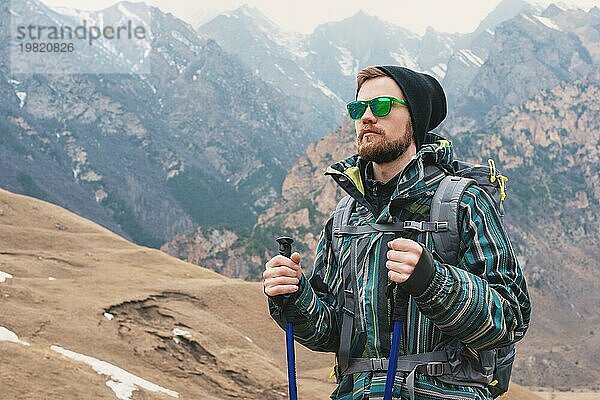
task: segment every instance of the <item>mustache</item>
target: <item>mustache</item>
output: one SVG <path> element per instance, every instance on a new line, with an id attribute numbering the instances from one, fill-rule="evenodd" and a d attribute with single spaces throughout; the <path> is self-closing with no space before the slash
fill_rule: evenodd
<path id="1" fill-rule="evenodd" d="M 386 132 L 382 129 L 374 126 L 366 125 L 359 130 L 359 136 L 358 138 L 360 142 L 366 133 L 370 133 L 383 134 Z"/>

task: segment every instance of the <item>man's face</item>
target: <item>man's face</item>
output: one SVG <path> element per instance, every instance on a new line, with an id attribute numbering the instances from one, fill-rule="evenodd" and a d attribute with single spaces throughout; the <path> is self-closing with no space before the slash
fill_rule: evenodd
<path id="1" fill-rule="evenodd" d="M 384 117 L 375 117 L 370 108 L 367 109 L 361 119 L 355 121 L 355 128 L 357 136 L 356 140 L 359 156 L 367 160 L 382 164 L 392 161 L 403 155 L 413 142 L 413 137 L 411 120 L 408 108 L 393 102 L 390 113 Z M 358 92 L 357 100 L 369 100 L 381 96 L 392 96 L 401 100 L 405 99 L 401 90 L 394 80 L 389 77 L 377 77 L 365 81 Z"/>

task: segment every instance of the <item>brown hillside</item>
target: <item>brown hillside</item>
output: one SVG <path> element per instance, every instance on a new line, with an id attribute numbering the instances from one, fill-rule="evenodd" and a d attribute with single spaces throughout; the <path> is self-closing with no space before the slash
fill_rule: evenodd
<path id="1" fill-rule="evenodd" d="M 159 251 L 137 246 L 95 224 L 48 203 L 0 190 L 0 271 L 13 276 L 0 284 L 0 326 L 17 334 L 20 340 L 31 345 L 0 341 L 0 381 L 2 385 L 1 399 L 113 399 L 118 397 L 107 385 L 108 376 L 96 373 L 88 364 L 67 358 L 50 348 L 56 346 L 110 363 L 167 390 L 177 392 L 180 399 L 287 399 L 283 334 L 270 319 L 260 284 L 225 278 L 215 273 L 171 257 Z M 333 386 L 327 379 L 332 356 L 310 352 L 298 345 L 299 397 L 303 399 L 326 399 Z M 136 399 L 165 399 L 174 397 L 138 388 L 130 398 Z M 536 395 L 515 385 L 512 399 L 540 399 Z M 174 328 L 186 331 L 185 335 L 175 335 Z M 103 313 L 110 313 L 115 317 L 110 321 Z"/>

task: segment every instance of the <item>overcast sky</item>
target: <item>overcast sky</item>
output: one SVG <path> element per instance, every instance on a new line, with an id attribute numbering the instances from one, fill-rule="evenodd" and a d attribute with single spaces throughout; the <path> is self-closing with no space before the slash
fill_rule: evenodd
<path id="1" fill-rule="evenodd" d="M 170 0 L 146 0 L 145 3 L 157 6 L 164 11 L 168 11 L 189 22 L 194 23 L 200 18 L 213 15 L 217 12 L 234 9 L 243 4 L 248 4 L 259 9 L 268 17 L 285 30 L 309 33 L 318 25 L 325 22 L 340 20 L 349 17 L 361 9 L 368 14 L 377 16 L 385 20 L 404 27 L 416 33 L 422 34 L 429 25 L 439 31 L 468 33 L 474 31 L 479 23 L 501 0 L 380 0 L 376 1 L 354 0 L 292 0 L 288 1 L 276 0 L 220 0 L 216 1 Z M 110 6 L 120 1 L 114 0 L 41 0 L 46 4 L 53 6 L 63 6 L 87 10 L 99 10 Z M 588 9 L 597 4 L 599 0 L 560 0 L 566 3 L 573 3 Z M 547 5 L 553 1 L 547 0 L 535 0 L 535 2 Z"/>

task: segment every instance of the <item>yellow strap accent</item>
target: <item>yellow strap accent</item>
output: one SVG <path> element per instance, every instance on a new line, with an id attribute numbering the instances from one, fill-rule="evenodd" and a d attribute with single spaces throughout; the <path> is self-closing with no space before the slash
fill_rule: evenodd
<path id="1" fill-rule="evenodd" d="M 501 201 L 504 201 L 506 197 L 505 184 L 506 181 L 508 181 L 508 178 L 505 176 L 499 174 L 497 177 L 498 177 L 500 188 L 501 197 Z"/>
<path id="2" fill-rule="evenodd" d="M 332 368 L 332 370 L 329 376 L 329 379 L 331 379 L 335 377 L 335 368 L 337 364 L 337 356 L 338 355 L 334 354 L 334 364 Z"/>
<path id="3" fill-rule="evenodd" d="M 496 386 L 498 382 L 497 380 L 493 380 L 489 385 L 490 386 Z"/>
<path id="4" fill-rule="evenodd" d="M 495 163 L 493 159 L 488 159 L 488 163 L 490 170 L 490 182 L 493 183 L 495 182 L 496 178 L 496 168 Z"/>
<path id="5" fill-rule="evenodd" d="M 451 146 L 451 142 L 443 139 L 438 141 L 440 148 L 450 147 Z"/>

